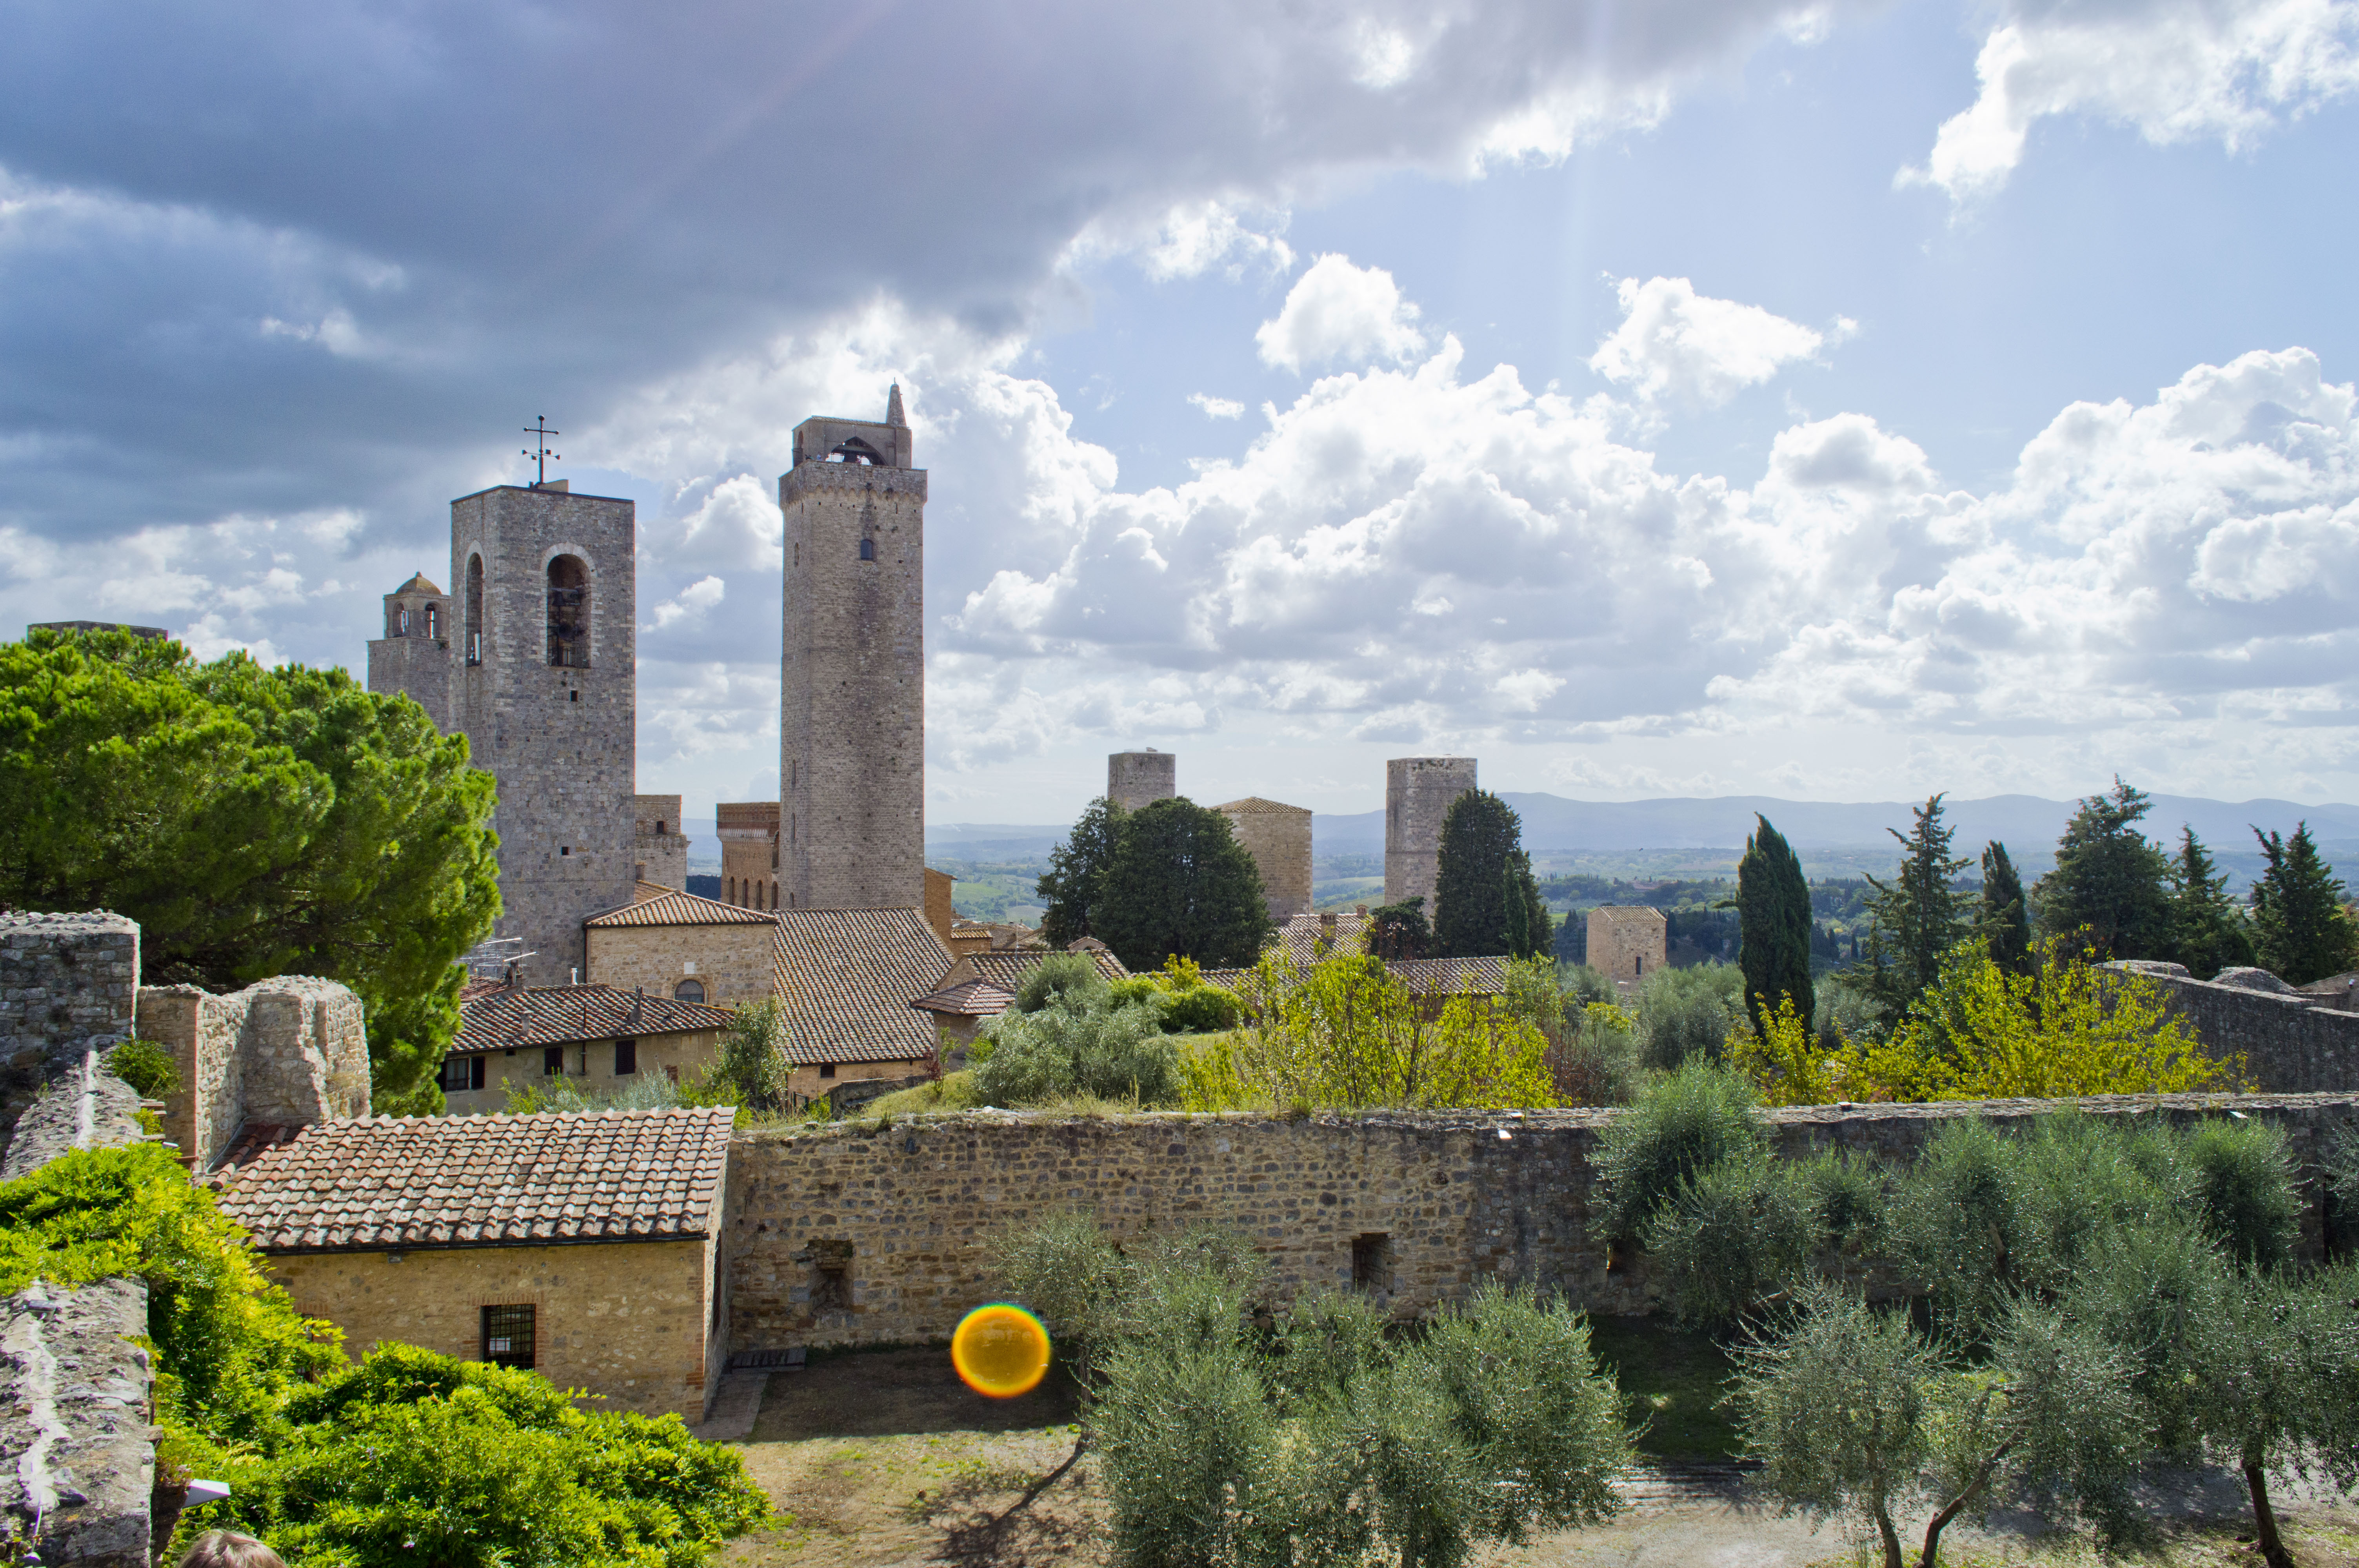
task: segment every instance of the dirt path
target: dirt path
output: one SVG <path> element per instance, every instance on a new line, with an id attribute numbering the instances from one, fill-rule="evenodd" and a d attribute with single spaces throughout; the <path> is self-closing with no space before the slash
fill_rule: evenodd
<path id="1" fill-rule="evenodd" d="M 941 1349 L 871 1352 L 821 1360 L 807 1370 L 772 1376 L 745 1453 L 750 1474 L 794 1520 L 732 1542 L 719 1560 L 724 1568 L 1038 1568 L 1104 1564 L 1105 1507 L 1086 1456 L 1019 1509 L 1015 1505 L 1073 1455 L 1071 1399 L 1054 1387 L 1005 1404 L 979 1397 L 959 1385 Z M 1620 1487 L 1628 1508 L 1614 1522 L 1483 1554 L 1485 1568 L 1841 1568 L 1866 1562 L 1842 1527 L 1779 1518 L 1748 1500 L 1730 1466 L 1674 1465 L 1645 1468 Z M 2236 1540 L 2242 1492 L 2221 1477 L 2191 1477 L 2154 1494 L 2155 1514 L 2182 1521 L 2159 1555 L 2131 1559 L 2156 1568 L 2247 1568 L 2260 1561 L 2251 1545 Z M 2042 1535 L 2038 1520 L 2019 1517 L 1946 1537 L 1943 1562 L 1960 1568 L 2096 1568 L 2098 1558 L 2077 1541 Z M 2301 1568 L 2359 1568 L 2359 1510 L 2314 1503 L 2288 1510 L 2288 1533 Z"/>

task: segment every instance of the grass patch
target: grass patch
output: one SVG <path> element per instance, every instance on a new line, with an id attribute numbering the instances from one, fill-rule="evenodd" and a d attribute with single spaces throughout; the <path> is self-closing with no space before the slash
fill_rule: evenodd
<path id="1" fill-rule="evenodd" d="M 1722 1461 L 1738 1456 L 1738 1436 L 1733 1422 L 1718 1404 L 1734 1366 L 1708 1336 L 1680 1331 L 1652 1318 L 1593 1315 L 1590 1319 L 1593 1347 L 1600 1362 L 1614 1369 L 1625 1399 L 1625 1419 L 1634 1426 L 1644 1425 L 1636 1443 L 1641 1455 L 1658 1460 Z"/>
<path id="2" fill-rule="evenodd" d="M 863 1105 L 853 1114 L 855 1119 L 938 1112 L 944 1113 L 973 1109 L 977 1104 L 972 1087 L 972 1076 L 967 1070 L 949 1073 L 940 1079 L 887 1094 Z"/>

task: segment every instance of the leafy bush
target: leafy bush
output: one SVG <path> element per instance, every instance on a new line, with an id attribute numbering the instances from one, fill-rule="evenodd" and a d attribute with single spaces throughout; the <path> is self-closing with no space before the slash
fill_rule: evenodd
<path id="1" fill-rule="evenodd" d="M 1053 995 L 1038 1011 L 1006 1012 L 984 1026 L 990 1051 L 971 1054 L 973 1091 L 984 1104 L 1015 1108 L 1082 1095 L 1147 1106 L 1173 1105 L 1179 1098 L 1179 1050 L 1164 1033 L 1159 1007 L 1147 1003 L 1107 1006 L 1108 991 L 1102 979 L 1094 990 L 1084 988 Z"/>
<path id="2" fill-rule="evenodd" d="M 1666 1272 L 1673 1309 L 1683 1324 L 1723 1325 L 1804 1275 L 1817 1235 L 1810 1193 L 1796 1169 L 1764 1152 L 1715 1161 L 1694 1173 L 1647 1219 L 1642 1243 Z"/>
<path id="3" fill-rule="evenodd" d="M 1740 1074 L 1706 1063 L 1691 1062 L 1655 1081 L 1629 1111 L 1616 1118 L 1602 1136 L 1596 1168 L 1603 1203 L 1592 1207 L 1608 1235 L 1636 1238 L 1655 1210 L 1702 1170 L 1730 1160 L 1748 1160 L 1767 1149 L 1767 1132 L 1756 1114 L 1754 1088 Z"/>
<path id="4" fill-rule="evenodd" d="M 1643 1076 L 1631 1016 L 1623 1009 L 1609 1002 L 1593 1002 L 1582 1007 L 1577 1014 L 1569 1012 L 1549 1034 L 1546 1065 L 1559 1103 L 1568 1106 L 1609 1106 L 1628 1104 L 1637 1096 Z"/>
<path id="5" fill-rule="evenodd" d="M 104 1064 L 106 1070 L 125 1082 L 145 1098 L 162 1098 L 177 1091 L 181 1086 L 177 1065 L 169 1051 L 156 1043 L 134 1038 L 123 1042 L 107 1054 Z"/>
<path id="6" fill-rule="evenodd" d="M 1024 1013 L 1037 1012 L 1059 1000 L 1076 1010 L 1103 1000 L 1109 984 L 1093 959 L 1084 954 L 1055 953 L 1048 956 L 1018 984 L 1014 1011 Z"/>
<path id="7" fill-rule="evenodd" d="M 727 1098 L 716 1098 L 712 1103 L 732 1103 L 758 1113 L 775 1112 L 787 1107 L 791 1069 L 786 1052 L 791 1033 L 785 1004 L 777 997 L 769 997 L 738 1008 L 720 1033 L 715 1062 L 707 1077 L 708 1086 Z"/>
<path id="8" fill-rule="evenodd" d="M 585 1079 L 572 1074 L 505 1080 L 505 1114 L 516 1115 L 554 1112 L 667 1108 L 690 1103 L 695 1086 L 677 1084 L 662 1073 L 647 1072 L 635 1075 L 630 1081 L 604 1093 L 589 1087 Z M 716 1094 L 726 1094 L 729 1085 L 714 1085 Z M 709 1103 L 732 1103 L 716 1098 Z"/>
<path id="9" fill-rule="evenodd" d="M 2188 1140 L 2185 1153 L 2208 1229 L 2241 1266 L 2264 1272 L 2289 1262 L 2299 1233 L 2299 1203 L 2283 1133 L 2272 1124 L 2254 1120 L 2212 1119 L 2200 1126 Z"/>
<path id="10" fill-rule="evenodd" d="M 1708 963 L 1684 968 L 1663 967 L 1640 981 L 1635 1000 L 1640 1058 L 1649 1069 L 1670 1070 L 1691 1059 L 1721 1060 L 1731 1027 L 1745 1012 L 1743 971 L 1734 964 Z"/>

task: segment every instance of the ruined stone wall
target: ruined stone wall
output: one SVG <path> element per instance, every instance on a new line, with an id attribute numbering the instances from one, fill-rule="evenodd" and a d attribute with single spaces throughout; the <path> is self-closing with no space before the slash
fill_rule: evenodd
<path id="1" fill-rule="evenodd" d="M 345 1331 L 343 1348 L 355 1361 L 381 1341 L 398 1341 L 465 1360 L 482 1359 L 482 1308 L 500 1304 L 535 1307 L 538 1369 L 560 1389 L 583 1389 L 603 1400 L 601 1407 L 701 1421 L 726 1356 L 716 1346 L 707 1355 L 707 1325 L 725 1315 L 714 1310 L 712 1291 L 720 1284 L 713 1240 L 663 1241 L 270 1255 L 268 1267 L 303 1314 L 331 1319 Z"/>
<path id="2" fill-rule="evenodd" d="M 18 1116 L 58 1075 L 79 1067 L 87 1051 L 129 1038 L 133 1032 L 139 968 L 139 926 L 129 918 L 103 912 L 52 913 L 0 913 L 0 1156 L 5 1154 Z"/>
<path id="3" fill-rule="evenodd" d="M 137 997 L 140 1034 L 168 1049 L 179 1069 L 179 1087 L 167 1097 L 161 1119 L 166 1133 L 201 1171 L 212 1168 L 247 1122 L 296 1126 L 369 1115 L 370 1075 L 363 1006 L 356 995 L 339 982 L 291 975 L 268 979 L 223 997 L 188 985 L 140 988 Z"/>
<path id="4" fill-rule="evenodd" d="M 1424 911 L 1430 922 L 1436 914 L 1439 837 L 1449 807 L 1460 795 L 1477 788 L 1477 759 L 1440 757 L 1390 760 L 1386 765 L 1385 903 L 1397 903 L 1413 896 L 1424 898 Z"/>
<path id="5" fill-rule="evenodd" d="M 1260 874 L 1267 911 L 1272 919 L 1282 923 L 1310 910 L 1312 902 L 1312 811 L 1256 797 L 1223 805 L 1217 808 L 1228 818 L 1236 838 L 1253 858 Z"/>
<path id="6" fill-rule="evenodd" d="M 2173 1008 L 2214 1055 L 2242 1054 L 2255 1088 L 2266 1093 L 2293 1094 L 2359 1091 L 2359 1014 L 2319 1004 L 2316 997 L 2289 989 L 2277 991 L 2193 979 L 2181 965 L 2151 961 L 2128 961 L 2100 966 L 2101 969 L 2137 973 L 2159 983 L 2170 993 Z M 2242 971 L 2264 981 L 2274 979 L 2255 971 Z"/>
<path id="7" fill-rule="evenodd" d="M 924 812 L 923 517 L 929 476 L 916 468 L 806 460 L 780 477 L 778 500 L 785 522 L 784 645 L 782 662 L 780 886 L 789 908 L 923 908 Z"/>
<path id="8" fill-rule="evenodd" d="M 1127 811 L 1135 811 L 1152 802 L 1176 797 L 1176 754 L 1149 751 L 1109 754 L 1106 795 Z"/>
<path id="9" fill-rule="evenodd" d="M 1596 1141 L 1617 1111 L 1332 1115 L 1303 1119 L 1168 1114 L 1095 1119 L 1009 1112 L 743 1134 L 733 1148 L 729 1220 L 734 1348 L 926 1340 L 944 1337 L 964 1312 L 999 1293 L 984 1249 L 1001 1229 L 1080 1206 L 1118 1238 L 1209 1220 L 1245 1232 L 1263 1253 L 1280 1300 L 1314 1282 L 1351 1288 L 1355 1239 L 1381 1237 L 1382 1292 L 1397 1315 L 1422 1314 L 1489 1278 L 1532 1282 L 1597 1312 L 1649 1311 L 1659 1292 L 1644 1259 L 1617 1258 L 1590 1223 Z M 1831 1146 L 1905 1162 L 1943 1120 L 1978 1115 L 2010 1124 L 2055 1109 L 2048 1101 L 2000 1101 L 1942 1105 L 1799 1108 L 1768 1113 L 1781 1153 L 1797 1157 Z M 2334 1130 L 2359 1122 L 2359 1095 L 2288 1097 L 2124 1097 L 2080 1102 L 2093 1114 L 2189 1118 L 2233 1109 L 2278 1122 L 2304 1162 Z M 2314 1199 L 2305 1217 L 2305 1245 L 2315 1254 L 2323 1225 Z"/>

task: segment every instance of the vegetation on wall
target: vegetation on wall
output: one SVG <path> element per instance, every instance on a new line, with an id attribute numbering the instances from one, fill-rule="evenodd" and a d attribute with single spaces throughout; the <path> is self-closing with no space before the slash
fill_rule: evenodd
<path id="1" fill-rule="evenodd" d="M 201 665 L 178 643 L 116 633 L 35 633 L 0 649 L 0 903 L 32 910 L 112 909 L 140 923 L 143 967 L 153 982 L 185 979 L 224 992 L 277 974 L 301 973 L 342 980 L 365 1006 L 376 1107 L 398 1111 L 419 1094 L 439 1109 L 431 1075 L 458 1027 L 459 957 L 488 933 L 498 910 L 491 776 L 469 768 L 465 738 L 442 736 L 414 701 L 366 693 L 342 670 L 266 669 L 239 652 Z"/>

